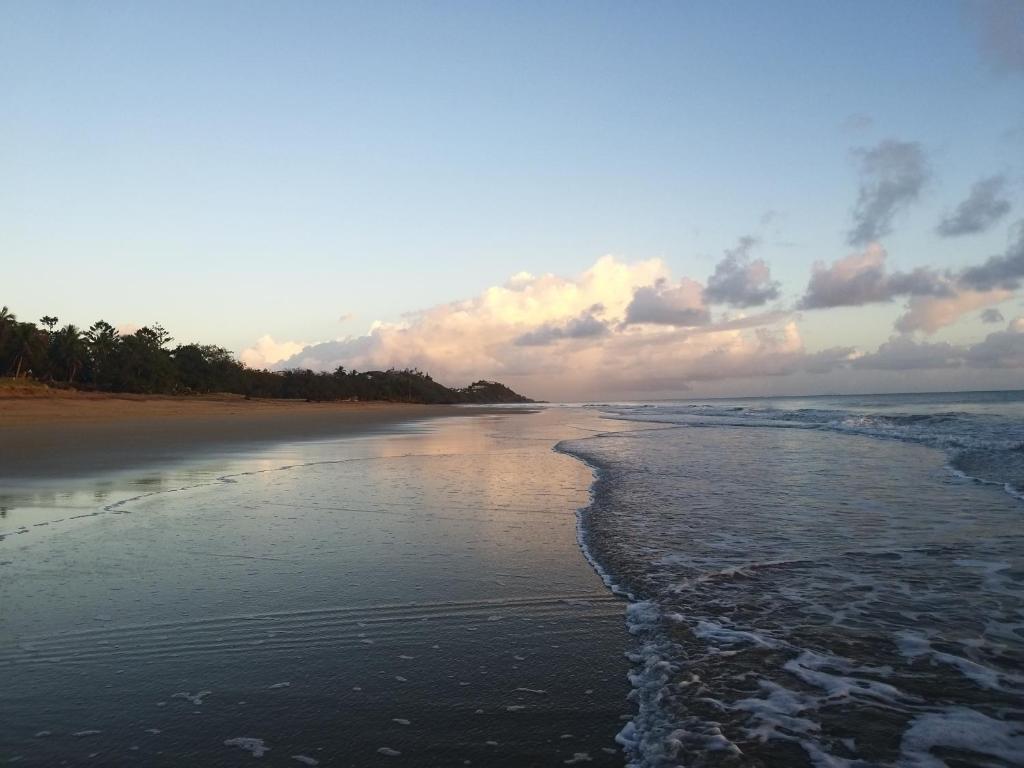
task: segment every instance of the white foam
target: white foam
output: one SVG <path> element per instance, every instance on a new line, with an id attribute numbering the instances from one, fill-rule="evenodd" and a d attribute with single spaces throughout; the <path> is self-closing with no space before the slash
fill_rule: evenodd
<path id="1" fill-rule="evenodd" d="M 938 662 L 955 667 L 962 674 L 980 687 L 991 690 L 1005 690 L 1000 680 L 1000 676 L 997 671 L 983 665 L 953 654 L 941 652 L 933 652 L 932 657 Z M 1018 682 L 1023 678 L 1017 678 Z"/>
<path id="2" fill-rule="evenodd" d="M 187 692 L 188 691 L 173 693 L 172 698 L 182 698 L 187 700 L 196 705 L 201 705 L 204 698 L 213 692 L 209 690 L 202 690 L 194 694 Z"/>
<path id="3" fill-rule="evenodd" d="M 1000 673 L 992 668 L 958 655 L 934 650 L 929 640 L 921 634 L 907 631 L 897 634 L 897 645 L 902 655 L 912 659 L 927 655 L 935 662 L 954 667 L 963 675 L 982 688 L 1001 691 L 1006 690 L 1001 681 Z M 1018 684 L 1024 682 L 1024 677 L 1010 676 L 1011 680 Z"/>
<path id="4" fill-rule="evenodd" d="M 262 757 L 266 752 L 270 750 L 270 747 L 266 746 L 263 739 L 248 737 L 234 737 L 236 738 L 228 739 L 223 742 L 225 746 L 235 746 L 252 753 L 253 757 L 258 758 Z"/>
<path id="5" fill-rule="evenodd" d="M 895 638 L 897 647 L 900 653 L 909 659 L 913 659 L 931 652 L 931 644 L 927 637 L 921 634 L 908 631 L 904 631 L 896 634 Z"/>
<path id="6" fill-rule="evenodd" d="M 396 757 L 401 755 L 400 751 L 393 749 L 389 747 L 385 746 L 378 748 L 377 752 L 382 755 L 392 757 Z"/>
<path id="7" fill-rule="evenodd" d="M 813 721 L 799 716 L 802 712 L 815 710 L 818 699 L 791 690 L 771 681 L 763 680 L 759 683 L 760 689 L 768 695 L 764 697 L 755 697 L 739 700 L 732 705 L 733 709 L 745 711 L 750 713 L 756 725 L 747 729 L 748 734 L 762 742 L 781 736 L 786 739 L 790 733 L 809 734 L 818 731 L 820 726 Z"/>
<path id="8" fill-rule="evenodd" d="M 837 656 L 821 654 L 805 650 L 795 658 L 785 663 L 784 668 L 806 683 L 820 688 L 825 691 L 832 702 L 848 699 L 854 696 L 862 696 L 893 704 L 917 700 L 893 686 L 870 678 L 853 677 L 850 673 L 867 671 L 862 668 L 856 668 L 847 660 Z"/>
<path id="9" fill-rule="evenodd" d="M 319 765 L 319 761 L 317 759 L 304 755 L 292 755 L 290 758 L 301 763 L 305 765 L 311 766 L 315 766 Z"/>
<path id="10" fill-rule="evenodd" d="M 588 753 L 584 752 L 576 752 L 572 757 L 563 761 L 564 764 L 568 765 L 572 765 L 585 762 L 592 762 L 592 759 Z"/>
<path id="11" fill-rule="evenodd" d="M 917 717 L 904 734 L 901 742 L 902 764 L 914 768 L 945 768 L 946 763 L 932 754 L 931 750 L 936 747 L 944 747 L 1002 759 L 1010 764 L 1020 765 L 1024 760 L 1024 723 L 995 720 L 969 708 L 954 708 L 938 713 L 930 713 Z"/>
<path id="12" fill-rule="evenodd" d="M 773 641 L 760 636 L 753 632 L 731 629 L 710 621 L 700 620 L 692 631 L 695 636 L 704 640 L 710 640 L 728 645 L 744 643 L 748 643 L 763 648 L 773 648 L 778 645 Z"/>

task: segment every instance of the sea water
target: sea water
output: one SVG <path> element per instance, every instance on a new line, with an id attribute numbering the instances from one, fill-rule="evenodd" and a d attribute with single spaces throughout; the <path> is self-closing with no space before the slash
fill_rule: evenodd
<path id="1" fill-rule="evenodd" d="M 163 764 L 458 765 L 843 766 L 1007 766 L 1024 764 L 1024 504 L 1020 497 L 1024 402 L 1016 392 L 955 395 L 609 404 L 522 416 L 446 420 L 384 436 L 284 445 L 226 461 L 197 462 L 113 481 L 98 479 L 59 491 L 29 490 L 0 494 L 0 758 L 26 765 Z M 577 550 L 577 542 L 611 590 L 605 590 Z"/>
<path id="2" fill-rule="evenodd" d="M 997 393 L 616 404 L 594 406 L 617 430 L 563 442 L 559 448 L 588 462 L 596 471 L 591 504 L 581 512 L 581 542 L 608 584 L 631 599 L 626 620 L 636 642 L 630 654 L 634 716 L 618 735 L 632 765 L 1003 766 L 1024 764 L 1024 398 L 1021 393 Z"/>

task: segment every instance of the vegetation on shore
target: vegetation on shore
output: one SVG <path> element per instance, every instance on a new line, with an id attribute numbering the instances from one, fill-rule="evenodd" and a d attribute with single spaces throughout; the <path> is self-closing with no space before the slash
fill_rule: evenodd
<path id="1" fill-rule="evenodd" d="M 234 358 L 229 350 L 213 345 L 186 344 L 172 345 L 173 338 L 158 324 L 123 334 L 101 319 L 84 331 L 70 323 L 58 328 L 59 318 L 47 315 L 38 324 L 20 321 L 5 306 L 0 309 L 0 374 L 86 390 L 151 394 L 190 394 L 223 392 L 255 397 L 329 401 L 357 399 L 423 403 L 503 403 L 532 402 L 498 382 L 480 381 L 460 389 L 449 388 L 433 380 L 427 373 L 413 369 L 357 372 L 340 367 L 331 373 L 300 369 L 273 371 L 250 368 Z"/>

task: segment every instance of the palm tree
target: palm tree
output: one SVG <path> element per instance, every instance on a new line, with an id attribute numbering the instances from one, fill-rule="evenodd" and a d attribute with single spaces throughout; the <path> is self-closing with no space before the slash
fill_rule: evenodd
<path id="1" fill-rule="evenodd" d="M 40 337 L 40 330 L 33 323 L 14 323 L 13 328 L 13 353 L 17 363 L 16 367 L 15 378 L 19 378 L 23 366 L 27 359 L 28 363 L 45 358 L 45 339 Z"/>
<path id="2" fill-rule="evenodd" d="M 5 304 L 0 310 L 0 373 L 5 372 L 9 369 L 13 354 L 10 349 L 11 344 L 9 343 L 13 334 L 13 327 L 16 323 L 16 317 L 9 310 Z"/>
<path id="3" fill-rule="evenodd" d="M 118 347 L 120 336 L 117 330 L 107 322 L 100 320 L 92 325 L 85 334 L 85 339 L 88 345 L 92 368 L 93 381 L 99 386 L 103 386 L 108 373 L 109 364 Z"/>
<path id="4" fill-rule="evenodd" d="M 47 326 L 49 332 L 52 333 L 54 328 L 59 321 L 59 317 L 46 315 L 41 318 L 39 322 L 43 325 Z"/>
<path id="5" fill-rule="evenodd" d="M 71 384 L 78 373 L 88 361 L 88 350 L 80 330 L 72 324 L 68 324 L 52 336 L 51 347 L 51 356 L 56 367 L 67 374 L 67 382 Z"/>

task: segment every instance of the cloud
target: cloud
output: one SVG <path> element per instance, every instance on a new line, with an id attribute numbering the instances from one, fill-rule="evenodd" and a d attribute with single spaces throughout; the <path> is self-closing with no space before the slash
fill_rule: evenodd
<path id="1" fill-rule="evenodd" d="M 965 367 L 977 369 L 1015 369 L 1024 368 L 1024 317 L 1019 317 L 1010 323 L 1005 330 L 991 333 L 982 341 L 972 345 L 955 345 L 945 342 L 932 343 L 916 341 L 908 337 L 895 337 L 880 346 L 877 351 L 854 360 L 852 364 L 854 368 L 880 370 L 933 370 Z"/>
<path id="2" fill-rule="evenodd" d="M 802 363 L 803 370 L 810 373 L 825 374 L 855 360 L 860 356 L 855 347 L 845 346 L 837 346 L 806 355 Z"/>
<path id="3" fill-rule="evenodd" d="M 1014 367 L 1019 339 L 994 335 L 976 347 L 945 347 L 903 339 L 892 340 L 869 355 L 847 346 L 815 351 L 806 349 L 793 313 L 779 310 L 754 313 L 713 311 L 704 301 L 705 287 L 690 278 L 674 278 L 662 260 L 628 263 L 608 255 L 576 277 L 519 273 L 503 284 L 492 286 L 473 298 L 443 304 L 408 314 L 398 323 L 375 323 L 367 335 L 308 346 L 274 365 L 279 369 L 299 367 L 331 371 L 340 365 L 359 370 L 417 366 L 449 385 L 462 385 L 481 377 L 499 380 L 530 396 L 553 400 L 592 397 L 630 397 L 630 393 L 675 392 L 726 380 L 811 376 L 845 371 L 898 370 L 981 366 Z M 965 310 L 960 306 L 913 305 L 915 299 L 952 299 L 991 306 L 1006 292 L 951 292 L 949 296 L 917 295 L 912 291 L 945 289 L 952 277 L 927 270 L 889 274 L 884 268 L 884 251 L 869 251 L 866 259 L 821 269 L 841 278 L 875 272 L 856 293 L 861 297 L 911 295 L 907 323 L 926 330 Z M 1024 333 L 1024 320 L 1012 327 L 998 333 Z M 283 346 L 265 336 L 267 349 Z"/>
<path id="4" fill-rule="evenodd" d="M 905 333 L 920 331 L 930 334 L 953 323 L 962 316 L 978 309 L 1002 302 L 1011 296 L 1011 292 L 1003 290 L 977 291 L 968 289 L 959 291 L 953 295 L 941 297 L 929 296 L 916 296 L 909 299 L 906 312 L 897 319 L 894 327 L 899 331 Z"/>
<path id="5" fill-rule="evenodd" d="M 747 236 L 741 238 L 735 249 L 725 251 L 725 256 L 717 265 L 704 291 L 704 300 L 710 304 L 728 304 L 739 307 L 747 307 L 760 306 L 779 296 L 779 283 L 771 279 L 770 268 L 763 259 L 751 260 L 749 252 L 756 243 L 754 238 Z"/>
<path id="6" fill-rule="evenodd" d="M 1005 322 L 1005 318 L 999 310 L 995 308 L 987 308 L 981 314 L 981 319 L 983 323 L 990 324 Z"/>
<path id="7" fill-rule="evenodd" d="M 966 269 L 960 274 L 960 282 L 975 289 L 984 290 L 999 288 L 1007 290 L 1015 290 L 1019 288 L 1024 277 L 1024 218 L 1015 225 L 1016 234 L 1004 254 L 993 256 L 980 265 Z"/>
<path id="8" fill-rule="evenodd" d="M 995 70 L 1003 72 L 1024 72 L 1024 4 L 1018 0 L 971 0 L 968 4 L 968 9 L 977 29 L 981 51 L 989 60 Z"/>
<path id="9" fill-rule="evenodd" d="M 625 324 L 652 324 L 682 327 L 700 326 L 710 322 L 710 312 L 704 304 L 704 291 L 698 283 L 687 278 L 682 278 L 677 285 L 673 285 L 665 279 L 658 280 L 654 285 L 637 288 L 630 303 L 626 309 Z"/>
<path id="10" fill-rule="evenodd" d="M 518 337 L 514 342 L 519 346 L 543 346 L 564 339 L 589 339 L 607 335 L 610 331 L 608 325 L 597 317 L 604 309 L 603 305 L 597 304 L 564 324 L 546 323 L 537 328 Z"/>
<path id="11" fill-rule="evenodd" d="M 963 362 L 962 351 L 945 342 L 936 343 L 918 342 L 908 337 L 895 337 L 879 346 L 877 351 L 854 360 L 852 364 L 854 368 L 881 370 L 911 370 L 953 368 L 960 367 Z"/>
<path id="12" fill-rule="evenodd" d="M 965 363 L 973 367 L 986 369 L 1007 368 L 1013 369 L 1024 368 L 1024 317 L 1017 317 L 1005 330 L 989 334 L 984 341 L 968 348 L 964 355 Z"/>
<path id="13" fill-rule="evenodd" d="M 1004 254 L 993 256 L 980 265 L 967 268 L 958 273 L 942 272 L 926 267 L 917 268 L 909 272 L 888 272 L 886 268 L 886 251 L 874 242 L 863 252 L 850 255 L 831 264 L 815 263 L 808 286 L 798 305 L 800 309 L 818 309 L 886 302 L 902 296 L 907 297 L 907 311 L 896 320 L 895 328 L 904 333 L 919 331 L 931 333 L 954 322 L 966 313 L 995 305 L 1011 297 L 1024 279 L 1024 221 L 1018 227 L 1017 236 Z"/>
<path id="14" fill-rule="evenodd" d="M 270 335 L 263 335 L 253 346 L 242 350 L 239 355 L 239 359 L 249 367 L 257 369 L 267 368 L 299 353 L 309 345 L 304 343 L 291 341 L 276 342 Z"/>
<path id="15" fill-rule="evenodd" d="M 503 284 L 489 287 L 474 298 L 443 304 L 410 314 L 400 323 L 376 323 L 367 335 L 309 346 L 277 364 L 277 368 L 307 367 L 330 371 L 340 365 L 360 370 L 413 366 L 426 370 L 446 384 L 461 385 L 481 377 L 498 379 L 529 395 L 546 399 L 573 398 L 669 389 L 680 391 L 694 381 L 711 381 L 740 376 L 774 376 L 828 367 L 826 357 L 807 356 L 791 312 L 777 311 L 747 314 L 741 310 L 715 317 L 703 301 L 704 286 L 688 278 L 675 279 L 661 260 L 629 263 L 607 256 L 577 277 L 519 274 Z"/>
<path id="16" fill-rule="evenodd" d="M 1006 178 L 1000 174 L 979 180 L 973 185 L 967 198 L 961 202 L 953 212 L 942 219 L 937 227 L 938 233 L 945 237 L 957 236 L 982 232 L 994 224 L 1010 211 L 1011 204 L 1005 196 Z"/>
<path id="17" fill-rule="evenodd" d="M 873 148 L 859 150 L 860 170 L 860 186 L 857 202 L 853 212 L 854 225 L 847 235 L 850 245 L 864 245 L 873 242 L 890 233 L 893 218 L 917 199 L 929 175 L 924 152 L 919 143 L 884 140 Z"/>
<path id="18" fill-rule="evenodd" d="M 338 320 L 339 324 L 343 324 L 353 319 L 357 316 L 353 313 L 349 312 L 350 313 L 345 313 L 339 316 Z"/>
<path id="19" fill-rule="evenodd" d="M 888 273 L 886 267 L 887 253 L 879 244 L 873 243 L 860 253 L 855 253 L 840 259 L 827 266 L 819 261 L 814 264 L 811 277 L 804 295 L 798 304 L 801 309 L 818 309 L 845 306 L 860 306 L 866 304 L 891 301 L 894 297 L 902 295 L 919 296 L 950 296 L 954 293 L 951 278 L 947 275 L 928 268 L 917 268 L 910 272 Z"/>

